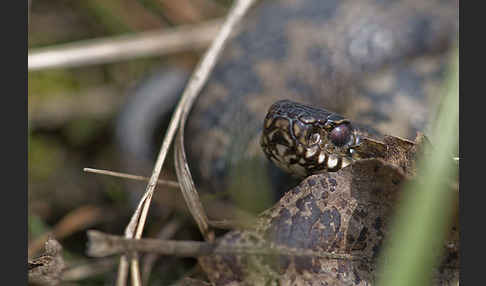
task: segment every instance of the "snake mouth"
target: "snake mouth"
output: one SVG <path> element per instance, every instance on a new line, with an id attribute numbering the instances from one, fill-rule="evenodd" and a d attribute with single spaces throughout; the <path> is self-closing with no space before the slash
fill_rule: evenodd
<path id="1" fill-rule="evenodd" d="M 305 177 L 316 173 L 337 171 L 351 164 L 357 157 L 355 149 L 359 144 L 360 139 L 356 130 L 348 119 L 324 109 L 316 108 L 287 100 L 282 100 L 273 104 L 269 109 L 264 121 L 261 139 L 261 146 L 268 159 L 282 169 L 298 177 Z"/>

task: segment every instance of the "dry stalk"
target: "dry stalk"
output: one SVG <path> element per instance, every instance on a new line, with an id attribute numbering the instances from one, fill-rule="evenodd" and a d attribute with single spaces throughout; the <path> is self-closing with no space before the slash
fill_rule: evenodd
<path id="1" fill-rule="evenodd" d="M 142 234 L 155 187 L 169 148 L 183 114 L 187 117 L 188 112 L 200 91 L 206 82 L 225 44 L 231 33 L 249 8 L 254 2 L 254 0 L 241 0 L 235 2 L 228 15 L 221 29 L 192 75 L 173 114 L 150 179 L 145 192 L 138 205 L 130 221 L 125 230 L 125 238 L 131 238 L 140 239 Z M 195 216 L 191 207 L 199 205 L 201 209 L 197 211 L 199 215 L 195 218 L 201 232 L 207 241 L 210 237 L 208 229 L 207 217 L 202 209 L 202 204 L 186 201 L 191 212 Z M 141 281 L 137 255 L 135 254 L 130 257 L 132 285 L 141 285 Z M 128 262 L 126 255 L 122 255 L 120 259 L 120 263 L 117 280 L 117 285 L 121 286 L 126 284 L 126 279 Z"/>
<path id="2" fill-rule="evenodd" d="M 36 49 L 29 52 L 28 59 L 28 70 L 33 71 L 54 68 L 76 67 L 89 65 L 109 63 L 118 61 L 143 57 L 165 55 L 177 52 L 203 49 L 209 45 L 214 38 L 222 23 L 222 19 L 218 19 L 199 24 L 183 26 L 172 29 L 165 29 L 158 31 L 150 31 L 132 35 L 128 35 L 106 38 L 88 40 L 50 47 Z"/>
<path id="3" fill-rule="evenodd" d="M 168 255 L 180 257 L 191 257 L 196 258 L 201 256 L 216 255 L 285 255 L 295 257 L 315 257 L 331 259 L 354 260 L 366 260 L 365 257 L 339 253 L 334 253 L 322 251 L 315 251 L 307 249 L 291 248 L 269 244 L 257 245 L 249 243 L 239 245 L 235 244 L 226 245 L 213 242 L 193 241 L 162 240 L 158 239 L 128 239 L 121 236 L 110 235 L 96 230 L 88 230 L 88 255 L 95 257 L 104 257 L 124 253 L 132 254 L 138 252 L 157 253 L 161 255 Z"/>
<path id="4" fill-rule="evenodd" d="M 145 181 L 147 182 L 151 179 L 146 177 L 124 173 L 98 169 L 88 168 L 84 168 L 83 171 L 86 172 L 105 175 L 127 179 L 135 180 L 140 181 Z M 179 186 L 178 182 L 169 180 L 160 180 L 160 178 L 157 182 L 158 184 L 167 186 L 169 187 L 178 188 Z"/>

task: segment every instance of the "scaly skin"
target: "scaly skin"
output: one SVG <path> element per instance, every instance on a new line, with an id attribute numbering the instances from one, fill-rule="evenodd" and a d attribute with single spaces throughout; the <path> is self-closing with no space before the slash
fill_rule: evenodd
<path id="1" fill-rule="evenodd" d="M 249 13 L 238 31 L 228 45 L 194 106 L 189 118 L 185 136 L 190 165 L 199 186 L 212 192 L 227 192 L 238 197 L 243 194 L 252 202 L 267 198 L 272 202 L 297 182 L 279 171 L 264 157 L 259 142 L 264 117 L 271 104 L 278 100 L 288 99 L 305 104 L 318 106 L 343 115 L 356 123 L 369 126 L 384 134 L 414 138 L 416 131 L 425 129 L 440 96 L 440 85 L 444 76 L 446 53 L 456 41 L 458 23 L 456 1 L 420 1 L 416 0 L 384 1 L 341 1 L 301 0 L 297 1 L 263 1 Z M 268 196 L 263 195 L 268 188 L 273 189 Z"/>

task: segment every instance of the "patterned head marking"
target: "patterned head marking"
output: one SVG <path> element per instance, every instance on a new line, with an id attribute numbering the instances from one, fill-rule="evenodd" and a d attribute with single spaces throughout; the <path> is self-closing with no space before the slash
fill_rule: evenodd
<path id="1" fill-rule="evenodd" d="M 359 136 L 348 119 L 323 109 L 314 108 L 287 100 L 281 100 L 271 106 L 265 118 L 261 140 L 261 145 L 266 156 L 278 166 L 288 172 L 300 177 L 304 177 L 317 173 L 327 171 L 336 171 L 350 164 L 355 158 L 353 148 L 359 144 Z"/>

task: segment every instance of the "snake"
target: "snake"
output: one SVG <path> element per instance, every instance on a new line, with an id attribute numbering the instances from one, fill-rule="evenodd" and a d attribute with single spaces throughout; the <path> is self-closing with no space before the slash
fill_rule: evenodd
<path id="1" fill-rule="evenodd" d="M 408 0 L 269 0 L 258 2 L 233 33 L 189 115 L 185 133 L 188 162 L 198 188 L 211 193 L 224 193 L 231 199 L 243 197 L 252 206 L 267 198 L 269 202 L 253 210 L 260 211 L 279 199 L 287 190 L 297 185 L 304 177 L 321 172 L 336 172 L 360 158 L 355 149 L 363 134 L 390 134 L 412 139 L 417 132 L 427 130 L 439 104 L 451 52 L 457 44 L 458 32 L 458 0 L 432 0 L 428 1 Z M 153 134 L 160 134 L 160 119 L 167 115 L 181 93 L 189 77 L 189 71 L 173 67 L 165 67 L 145 79 L 133 90 L 116 123 L 117 140 L 130 167 L 143 166 L 134 171 L 148 173 L 155 158 L 153 150 L 157 150 Z"/>
<path id="2" fill-rule="evenodd" d="M 297 176 L 305 177 L 324 171 L 336 171 L 349 165 L 358 157 L 355 149 L 360 143 L 360 132 L 354 128 L 349 119 L 323 109 L 308 106 L 287 100 L 280 100 L 271 106 L 265 118 L 261 141 L 262 149 L 269 160 L 282 169 Z"/>

